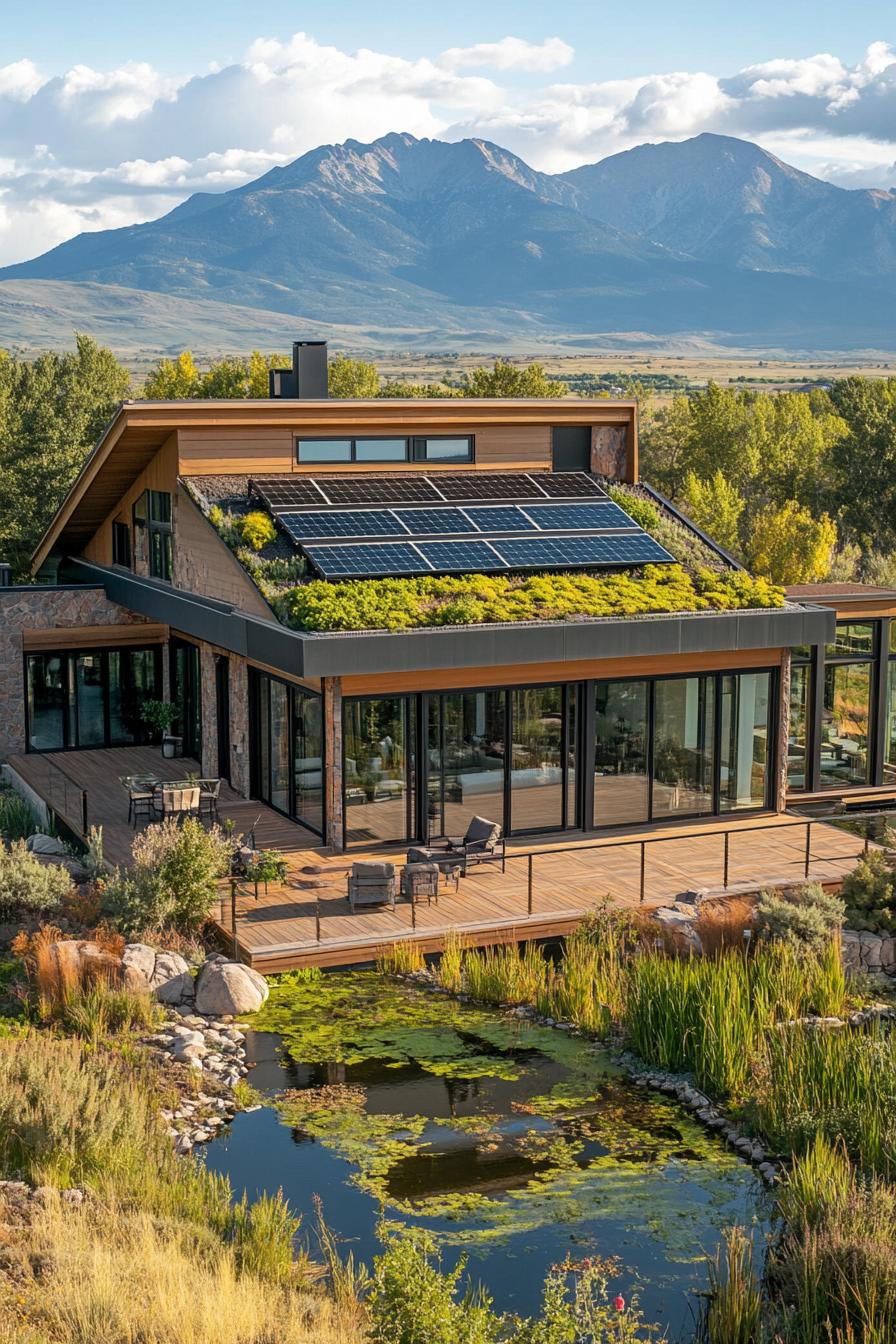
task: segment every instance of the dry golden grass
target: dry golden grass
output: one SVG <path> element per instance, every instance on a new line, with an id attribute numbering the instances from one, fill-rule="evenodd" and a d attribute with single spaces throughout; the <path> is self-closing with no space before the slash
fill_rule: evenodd
<path id="1" fill-rule="evenodd" d="M 732 948 L 744 947 L 744 930 L 751 925 L 756 903 L 754 897 L 727 897 L 706 902 L 702 905 L 696 923 L 696 928 L 704 953 L 709 955 Z"/>
<path id="2" fill-rule="evenodd" d="M 71 1209 L 55 1199 L 39 1212 L 23 1238 L 20 1275 L 1 1315 L 8 1333 L 0 1336 L 0 1344 L 23 1344 L 45 1340 L 54 1344 L 222 1344 L 360 1344 L 364 1334 L 354 1323 L 340 1320 L 332 1301 L 307 1289 L 277 1287 L 238 1271 L 232 1250 L 222 1242 L 209 1240 L 198 1247 L 180 1223 L 152 1218 L 148 1213 L 95 1204 Z"/>

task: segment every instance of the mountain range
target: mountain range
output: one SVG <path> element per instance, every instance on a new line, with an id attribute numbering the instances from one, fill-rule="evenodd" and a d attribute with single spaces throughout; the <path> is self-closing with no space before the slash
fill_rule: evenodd
<path id="1" fill-rule="evenodd" d="M 341 346 L 533 348 L 543 341 L 584 349 L 609 334 L 642 333 L 658 338 L 697 336 L 725 344 L 809 349 L 896 348 L 896 192 L 843 189 L 796 169 L 750 142 L 708 133 L 677 143 L 648 144 L 562 174 L 542 174 L 508 151 L 478 138 L 446 143 L 395 132 L 373 142 L 322 146 L 242 187 L 221 194 L 197 193 L 157 221 L 79 235 L 37 258 L 0 270 L 0 343 L 39 342 L 41 326 L 64 322 L 68 303 L 89 332 L 91 310 L 104 331 L 155 315 L 154 338 L 180 349 L 197 323 L 222 348 L 241 348 L 255 325 L 335 334 Z"/>

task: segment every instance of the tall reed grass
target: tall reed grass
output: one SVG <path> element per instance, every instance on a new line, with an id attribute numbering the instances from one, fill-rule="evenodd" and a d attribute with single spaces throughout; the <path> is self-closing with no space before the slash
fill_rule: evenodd
<path id="1" fill-rule="evenodd" d="M 424 955 L 417 944 L 409 941 L 400 941 L 379 949 L 376 960 L 377 969 L 382 973 L 395 975 L 410 974 L 423 969 L 425 965 Z"/>

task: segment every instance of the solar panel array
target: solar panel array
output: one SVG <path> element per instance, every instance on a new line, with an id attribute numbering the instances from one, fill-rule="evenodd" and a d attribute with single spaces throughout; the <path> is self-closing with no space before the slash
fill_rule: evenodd
<path id="1" fill-rule="evenodd" d="M 262 478 L 250 481 L 250 491 L 265 504 L 318 573 L 328 579 L 393 575 L 624 566 L 672 561 L 673 557 L 651 537 L 586 473 L 481 473 L 469 474 Z"/>

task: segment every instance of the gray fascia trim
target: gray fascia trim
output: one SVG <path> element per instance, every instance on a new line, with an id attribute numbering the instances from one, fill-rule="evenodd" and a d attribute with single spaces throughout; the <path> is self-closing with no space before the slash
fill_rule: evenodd
<path id="1" fill-rule="evenodd" d="M 399 632 L 319 634 L 300 632 L 242 613 L 225 603 L 195 596 L 158 581 L 80 561 L 70 561 L 68 568 L 77 576 L 104 585 L 109 599 L 187 634 L 291 674 L 307 678 L 479 667 L 509 664 L 629 658 L 758 650 L 831 642 L 836 618 L 832 608 L 796 604 L 778 609 L 596 619 L 562 622 L 456 627 Z"/>

